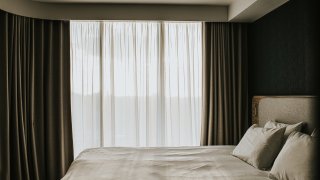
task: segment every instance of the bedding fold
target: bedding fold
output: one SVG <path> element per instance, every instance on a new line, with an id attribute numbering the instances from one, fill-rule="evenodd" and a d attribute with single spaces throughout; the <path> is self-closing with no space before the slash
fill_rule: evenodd
<path id="1" fill-rule="evenodd" d="M 259 170 L 231 155 L 235 146 L 210 146 L 208 147 L 188 147 L 166 148 L 127 148 L 123 147 L 113 148 L 100 148 L 88 149 L 84 151 L 75 159 L 67 173 L 62 180 L 83 180 L 88 179 L 92 180 L 109 179 L 149 179 L 166 179 L 175 180 L 188 179 L 243 180 L 261 180 L 268 179 L 268 172 Z"/>

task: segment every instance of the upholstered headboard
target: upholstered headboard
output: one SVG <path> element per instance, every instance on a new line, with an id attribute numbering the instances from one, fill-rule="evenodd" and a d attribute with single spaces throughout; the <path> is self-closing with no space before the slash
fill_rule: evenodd
<path id="1" fill-rule="evenodd" d="M 285 123 L 292 124 L 303 121 L 306 124 L 303 128 L 303 132 L 307 133 L 311 133 L 315 127 L 316 117 L 316 102 L 318 98 L 314 96 L 254 96 L 252 102 L 252 119 L 253 123 L 259 124 L 259 126 L 264 126 L 265 123 L 270 120 L 274 120 Z"/>

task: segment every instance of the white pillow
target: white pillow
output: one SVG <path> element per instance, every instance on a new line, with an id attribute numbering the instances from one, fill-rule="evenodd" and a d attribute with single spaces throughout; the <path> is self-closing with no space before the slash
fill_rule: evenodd
<path id="1" fill-rule="evenodd" d="M 315 153 L 314 149 L 316 144 L 315 138 L 303 133 L 297 132 L 293 132 L 288 138 L 286 142 L 275 161 L 273 166 L 269 174 L 270 179 L 293 180 L 310 180 L 316 178 L 313 169 L 312 162 L 315 162 Z"/>
<path id="2" fill-rule="evenodd" d="M 303 122 L 301 122 L 294 124 L 288 124 L 282 123 L 272 120 L 268 121 L 265 125 L 264 128 L 283 128 L 285 127 L 286 129 L 284 135 L 284 139 L 287 139 L 288 137 L 292 132 L 296 131 L 300 132 L 302 128 L 303 124 Z"/>
<path id="3" fill-rule="evenodd" d="M 233 155 L 245 161 L 255 167 L 259 169 L 265 170 L 271 167 L 281 148 L 284 134 L 285 128 L 274 128 L 270 129 L 258 127 L 255 123 L 247 131 L 239 143 L 234 150 L 232 154 Z"/>

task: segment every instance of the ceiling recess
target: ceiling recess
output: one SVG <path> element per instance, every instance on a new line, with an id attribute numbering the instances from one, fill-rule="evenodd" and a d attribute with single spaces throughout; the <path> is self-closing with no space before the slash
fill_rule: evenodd
<path id="1" fill-rule="evenodd" d="M 238 0 L 32 0 L 35 1 L 53 3 L 99 3 L 118 4 L 170 4 L 189 5 L 222 5 L 227 6 Z"/>

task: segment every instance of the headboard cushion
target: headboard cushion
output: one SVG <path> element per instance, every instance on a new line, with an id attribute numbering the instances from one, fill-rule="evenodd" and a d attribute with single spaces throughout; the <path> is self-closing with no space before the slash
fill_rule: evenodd
<path id="1" fill-rule="evenodd" d="M 318 98 L 314 96 L 254 96 L 252 103 L 252 121 L 260 126 L 264 126 L 267 121 L 271 120 L 275 120 L 279 122 L 290 124 L 298 123 L 302 121 L 305 122 L 302 132 L 310 134 L 315 127 L 316 117 L 316 102 Z"/>

